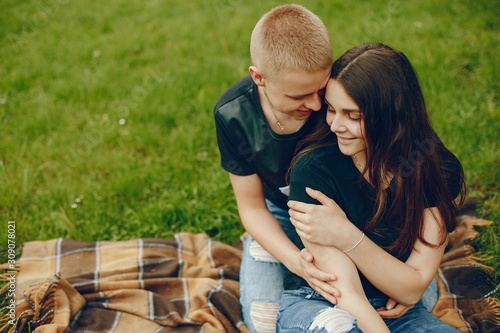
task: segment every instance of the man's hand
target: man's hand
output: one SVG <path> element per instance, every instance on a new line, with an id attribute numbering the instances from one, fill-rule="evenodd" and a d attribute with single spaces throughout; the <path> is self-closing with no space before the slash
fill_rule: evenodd
<path id="1" fill-rule="evenodd" d="M 377 311 L 382 318 L 390 319 L 399 318 L 412 308 L 414 307 L 414 305 L 408 306 L 398 303 L 394 299 L 390 298 L 387 303 L 385 308 L 381 308 L 377 309 Z"/>
<path id="2" fill-rule="evenodd" d="M 296 201 L 288 201 L 290 220 L 300 237 L 308 242 L 326 246 L 334 246 L 341 249 L 345 246 L 349 246 L 350 243 L 346 245 L 341 243 L 346 242 L 345 237 L 348 228 L 356 228 L 347 218 L 345 214 L 335 201 L 329 198 L 321 192 L 306 187 L 306 192 L 313 198 L 320 202 L 321 205 L 312 204 Z"/>
<path id="3" fill-rule="evenodd" d="M 299 266 L 300 271 L 294 272 L 298 275 L 305 279 L 309 286 L 330 302 L 333 304 L 337 304 L 337 297 L 340 297 L 340 291 L 327 282 L 336 281 L 336 276 L 322 271 L 317 268 L 314 263 L 314 258 L 308 250 L 304 248 L 300 253 Z"/>

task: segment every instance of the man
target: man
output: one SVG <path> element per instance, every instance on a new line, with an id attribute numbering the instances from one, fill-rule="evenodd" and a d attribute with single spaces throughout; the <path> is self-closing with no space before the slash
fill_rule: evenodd
<path id="1" fill-rule="evenodd" d="M 240 217 L 248 234 L 245 244 L 240 276 L 241 301 L 245 323 L 252 332 L 274 332 L 276 316 L 280 303 L 283 286 L 283 275 L 286 268 L 305 279 L 311 286 L 329 300 L 335 303 L 334 289 L 324 281 L 332 280 L 331 275 L 320 271 L 311 263 L 301 258 L 299 249 L 289 240 L 296 231 L 289 221 L 286 190 L 286 174 L 298 143 L 314 126 L 314 113 L 322 108 L 321 96 L 328 80 L 333 60 L 331 44 L 327 30 L 320 18 L 302 6 L 296 5 L 284 5 L 272 9 L 261 18 L 253 30 L 250 47 L 252 65 L 249 69 L 250 74 L 238 82 L 222 95 L 215 107 L 214 114 L 222 167 L 228 172 L 235 195 Z"/>

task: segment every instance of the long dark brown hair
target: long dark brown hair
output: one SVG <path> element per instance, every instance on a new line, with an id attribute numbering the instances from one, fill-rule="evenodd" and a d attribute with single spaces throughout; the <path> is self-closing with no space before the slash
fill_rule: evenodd
<path id="1" fill-rule="evenodd" d="M 447 233 L 453 231 L 456 226 L 456 213 L 459 205 L 463 202 L 465 190 L 462 167 L 458 172 L 459 186 L 459 200 L 455 201 L 447 187 L 445 177 L 441 171 L 444 166 L 440 162 L 437 152 L 448 152 L 431 126 L 423 96 L 416 73 L 405 55 L 383 44 L 363 44 L 348 51 L 334 62 L 330 77 L 340 83 L 351 98 L 356 102 L 363 116 L 367 154 L 367 161 L 362 176 L 367 173 L 376 193 L 374 214 L 372 218 L 365 227 L 365 231 L 373 231 L 378 221 L 384 217 L 396 217 L 401 223 L 399 238 L 387 250 L 401 254 L 412 249 L 417 239 L 429 246 L 439 246 L 427 242 L 423 237 L 423 219 L 425 207 L 437 207 L 444 224 L 441 243 L 445 242 Z M 328 137 L 334 136 L 323 117 L 323 121 L 317 121 L 314 131 L 299 144 L 299 152 L 292 163 L 312 150 L 328 144 Z M 387 203 L 386 175 L 394 175 L 393 185 L 394 197 L 391 204 Z M 425 188 L 436 190 L 425 192 Z"/>

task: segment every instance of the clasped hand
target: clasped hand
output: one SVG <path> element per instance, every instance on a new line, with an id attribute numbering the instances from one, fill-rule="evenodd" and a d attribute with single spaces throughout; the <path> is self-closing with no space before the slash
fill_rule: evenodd
<path id="1" fill-rule="evenodd" d="M 300 253 L 298 272 L 294 272 L 299 275 L 306 280 L 309 285 L 313 289 L 326 299 L 333 304 L 337 304 L 337 297 L 340 297 L 340 291 L 329 283 L 338 279 L 335 275 L 328 273 L 322 271 L 317 268 L 313 261 L 313 257 L 309 251 L 304 248 Z"/>
<path id="2" fill-rule="evenodd" d="M 334 275 L 319 270 L 314 264 L 314 259 L 310 252 L 305 248 L 300 252 L 301 258 L 302 273 L 301 275 L 313 289 L 326 299 L 333 304 L 337 304 L 337 297 L 341 297 L 341 292 L 330 283 L 336 281 L 337 277 Z M 399 303 L 390 297 L 385 306 L 376 310 L 382 318 L 399 318 L 412 308 L 414 306 L 408 306 Z"/>
<path id="3" fill-rule="evenodd" d="M 321 192 L 306 187 L 308 195 L 320 202 L 322 205 L 310 204 L 297 201 L 288 201 L 290 220 L 296 229 L 298 235 L 303 239 L 311 243 L 327 246 L 334 246 L 342 250 L 345 241 L 347 241 L 338 235 L 346 235 L 347 228 L 356 228 L 347 218 L 345 214 L 335 201 L 329 198 Z"/>

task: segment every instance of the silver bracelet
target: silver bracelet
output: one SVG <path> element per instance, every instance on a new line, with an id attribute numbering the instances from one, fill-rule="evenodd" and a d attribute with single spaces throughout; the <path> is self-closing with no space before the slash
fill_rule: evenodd
<path id="1" fill-rule="evenodd" d="M 342 252 L 346 253 L 352 250 L 358 246 L 362 241 L 364 239 L 365 235 L 366 234 L 362 233 L 362 236 L 360 240 L 351 248 Z"/>

